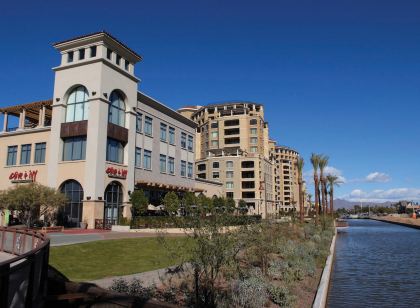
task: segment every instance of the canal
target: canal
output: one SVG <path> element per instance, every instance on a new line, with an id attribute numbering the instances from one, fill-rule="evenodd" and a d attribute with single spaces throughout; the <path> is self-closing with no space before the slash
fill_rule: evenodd
<path id="1" fill-rule="evenodd" d="M 350 220 L 348 231 L 338 234 L 336 245 L 336 252 L 331 279 L 327 306 L 331 308 L 340 307 L 420 307 L 420 230 L 371 220 Z"/>

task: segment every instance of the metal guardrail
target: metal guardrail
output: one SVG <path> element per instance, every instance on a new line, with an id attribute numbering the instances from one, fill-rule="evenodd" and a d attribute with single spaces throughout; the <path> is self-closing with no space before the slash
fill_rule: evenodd
<path id="1" fill-rule="evenodd" d="M 0 227 L 0 252 L 11 254 L 16 256 L 0 263 L 0 307 L 44 307 L 47 290 L 49 248 L 50 242 L 46 235 L 34 230 L 20 229 Z"/>

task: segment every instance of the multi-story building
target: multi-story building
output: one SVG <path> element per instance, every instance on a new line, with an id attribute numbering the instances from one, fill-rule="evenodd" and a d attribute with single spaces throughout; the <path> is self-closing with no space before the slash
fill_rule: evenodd
<path id="1" fill-rule="evenodd" d="M 116 224 L 121 216 L 130 217 L 129 195 L 135 189 L 142 188 L 149 197 L 151 204 L 157 205 L 167 191 L 187 192 L 194 191 L 206 192 L 208 187 L 210 195 L 220 192 L 221 185 L 211 181 L 207 183 L 200 182 L 196 190 L 194 166 L 195 158 L 195 123 L 138 90 L 139 79 L 135 75 L 135 65 L 142 57 L 106 32 L 100 32 L 57 43 L 53 45 L 61 54 L 60 64 L 54 68 L 55 78 L 53 98 L 49 100 L 2 108 L 0 112 L 4 115 L 3 130 L 0 134 L 0 189 L 5 189 L 17 183 L 36 182 L 59 189 L 70 198 L 64 210 L 64 215 L 68 222 L 76 225 L 82 221 L 87 222 L 90 229 L 98 222 Z"/>
<path id="2" fill-rule="evenodd" d="M 236 201 L 243 199 L 248 204 L 248 214 L 260 214 L 265 217 L 276 212 L 276 207 L 274 193 L 274 164 L 270 156 L 268 133 L 268 125 L 264 120 L 264 112 L 263 105 L 255 103 L 238 101 L 234 102 L 207 105 L 203 107 L 197 106 L 184 107 L 177 111 L 190 118 L 197 124 L 196 163 L 197 178 L 221 181 L 225 185 L 226 197 L 232 198 Z"/>
<path id="3" fill-rule="evenodd" d="M 299 190 L 298 179 L 297 160 L 299 156 L 298 152 L 286 146 L 276 146 L 272 145 L 271 150 L 275 158 L 275 197 L 280 209 L 286 212 L 294 210 L 299 212 Z"/>

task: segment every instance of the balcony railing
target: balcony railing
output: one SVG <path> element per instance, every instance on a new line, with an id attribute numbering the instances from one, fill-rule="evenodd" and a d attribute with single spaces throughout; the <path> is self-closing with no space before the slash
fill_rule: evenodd
<path id="1" fill-rule="evenodd" d="M 9 254 L 10 258 L 0 263 L 0 307 L 44 307 L 47 288 L 47 282 L 49 251 L 49 239 L 43 234 L 39 232 L 31 230 L 0 227 L 0 252 Z"/>

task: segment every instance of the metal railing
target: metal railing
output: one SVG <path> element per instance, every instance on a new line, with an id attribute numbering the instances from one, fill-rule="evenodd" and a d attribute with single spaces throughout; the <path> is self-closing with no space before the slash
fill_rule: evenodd
<path id="1" fill-rule="evenodd" d="M 0 307 L 44 307 L 47 290 L 49 247 L 50 243 L 45 234 L 32 230 L 0 227 L 0 252 L 10 254 L 10 258 L 0 263 Z"/>

